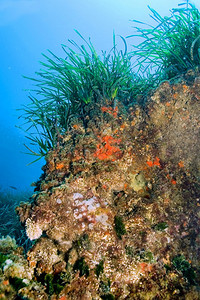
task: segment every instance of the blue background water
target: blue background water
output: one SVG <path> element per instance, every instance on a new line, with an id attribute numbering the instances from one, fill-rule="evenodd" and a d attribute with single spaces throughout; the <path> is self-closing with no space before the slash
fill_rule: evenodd
<path id="1" fill-rule="evenodd" d="M 1 61 L 0 68 L 0 179 L 0 187 L 5 188 L 13 186 L 20 190 L 31 190 L 30 184 L 39 178 L 44 160 L 38 162 L 29 166 L 26 165 L 33 160 L 30 156 L 23 153 L 26 149 L 23 144 L 27 142 L 22 131 L 15 127 L 15 125 L 21 125 L 17 117 L 21 114 L 16 109 L 29 102 L 28 94 L 25 90 L 33 87 L 32 82 L 23 78 L 22 75 L 33 77 L 35 72 L 40 69 L 39 61 L 43 60 L 41 53 L 47 53 L 47 49 L 49 49 L 58 55 L 64 56 L 60 44 L 67 44 L 67 39 L 73 39 L 79 44 L 80 40 L 74 30 L 75 28 L 86 38 L 91 37 L 92 43 L 99 52 L 102 50 L 110 50 L 112 46 L 113 29 L 116 35 L 121 35 L 125 37 L 134 33 L 133 24 L 130 20 L 135 19 L 149 23 L 152 23 L 149 13 L 148 5 L 155 9 L 163 16 L 169 14 L 169 9 L 176 7 L 183 1 L 170 0 L 166 1 L 154 0 L 72 0 L 0 0 L 0 57 Z M 199 9 L 199 0 L 191 2 Z M 129 40 L 129 45 L 134 44 L 136 42 L 133 38 Z M 123 46 L 118 37 L 119 48 Z"/>

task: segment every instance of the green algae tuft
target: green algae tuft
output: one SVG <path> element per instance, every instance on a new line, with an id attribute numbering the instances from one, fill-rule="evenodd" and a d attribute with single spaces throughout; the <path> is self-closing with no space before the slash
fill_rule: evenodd
<path id="1" fill-rule="evenodd" d="M 119 239 L 122 239 L 122 235 L 126 234 L 126 232 L 125 225 L 124 225 L 122 217 L 118 216 L 115 216 L 114 220 L 115 228 L 114 226 L 117 235 Z"/>
<path id="2" fill-rule="evenodd" d="M 85 261 L 84 257 L 82 257 L 76 261 L 73 267 L 74 271 L 80 271 L 80 276 L 86 275 L 84 276 L 88 277 L 89 275 L 89 268 Z"/>

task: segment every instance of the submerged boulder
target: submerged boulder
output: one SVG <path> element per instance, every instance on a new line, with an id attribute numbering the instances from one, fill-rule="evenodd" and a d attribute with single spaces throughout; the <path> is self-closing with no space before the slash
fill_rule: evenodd
<path id="1" fill-rule="evenodd" d="M 187 73 L 184 78 L 175 83 L 163 82 L 143 106 L 136 105 L 126 110 L 119 105 L 112 108 L 102 107 L 101 112 L 88 122 L 88 127 L 84 128 L 81 123 L 76 123 L 68 134 L 62 137 L 62 144 L 48 153 L 41 178 L 37 183 L 32 203 L 20 205 L 17 210 L 29 238 L 35 241 L 33 246 L 27 253 L 28 264 L 34 274 L 31 280 L 41 286 L 43 298 L 34 295 L 32 282 L 19 290 L 18 294 L 29 299 L 46 299 L 47 294 L 51 299 L 183 299 L 199 299 L 200 295 L 199 291 L 200 211 L 200 185 L 199 181 L 200 159 L 199 139 L 200 135 L 200 81 L 197 74 Z"/>

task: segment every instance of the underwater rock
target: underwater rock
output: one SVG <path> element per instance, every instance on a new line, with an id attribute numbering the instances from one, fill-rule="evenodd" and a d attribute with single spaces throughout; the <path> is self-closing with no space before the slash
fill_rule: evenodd
<path id="1" fill-rule="evenodd" d="M 33 201 L 30 205 L 23 204 L 17 209 L 21 220 L 25 224 L 27 236 L 36 242 L 27 254 L 26 262 L 29 266 L 31 277 L 26 285 L 15 292 L 28 299 L 122 299 L 199 299 L 200 295 L 199 291 L 200 215 L 200 186 L 199 182 L 200 158 L 199 144 L 200 130 L 200 86 L 194 75 L 188 82 L 186 76 L 175 83 L 163 82 L 149 99 L 144 107 L 137 105 L 131 108 L 128 115 L 124 115 L 120 109 L 107 119 L 108 110 L 104 109 L 101 116 L 96 116 L 88 122 L 89 126 L 78 134 L 75 129 L 70 132 L 70 138 L 64 136 L 62 146 L 50 152 L 47 156 L 41 179 L 37 184 L 37 191 L 33 196 Z M 6 280 L 10 281 L 10 275 L 2 268 L 1 283 Z M 41 296 L 33 290 L 41 292 Z"/>

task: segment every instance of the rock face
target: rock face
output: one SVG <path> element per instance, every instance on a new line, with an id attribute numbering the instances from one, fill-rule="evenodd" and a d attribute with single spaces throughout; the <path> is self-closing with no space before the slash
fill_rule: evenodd
<path id="1" fill-rule="evenodd" d="M 78 122 L 73 125 L 68 135 L 62 137 L 62 144 L 48 154 L 41 179 L 37 184 L 32 203 L 22 205 L 17 209 L 21 220 L 25 225 L 27 236 L 36 242 L 26 255 L 37 288 L 31 282 L 18 290 L 18 294 L 29 299 L 120 299 L 200 299 L 199 289 L 200 213 L 200 152 L 199 148 L 200 128 L 200 79 L 189 73 L 177 83 L 164 82 L 147 101 L 145 107 L 137 106 L 130 108 L 127 114 L 121 105 L 113 107 L 102 106 L 100 114 L 94 114 L 94 118 L 89 121 L 87 130 Z M 41 298 L 34 290 L 41 290 Z"/>

